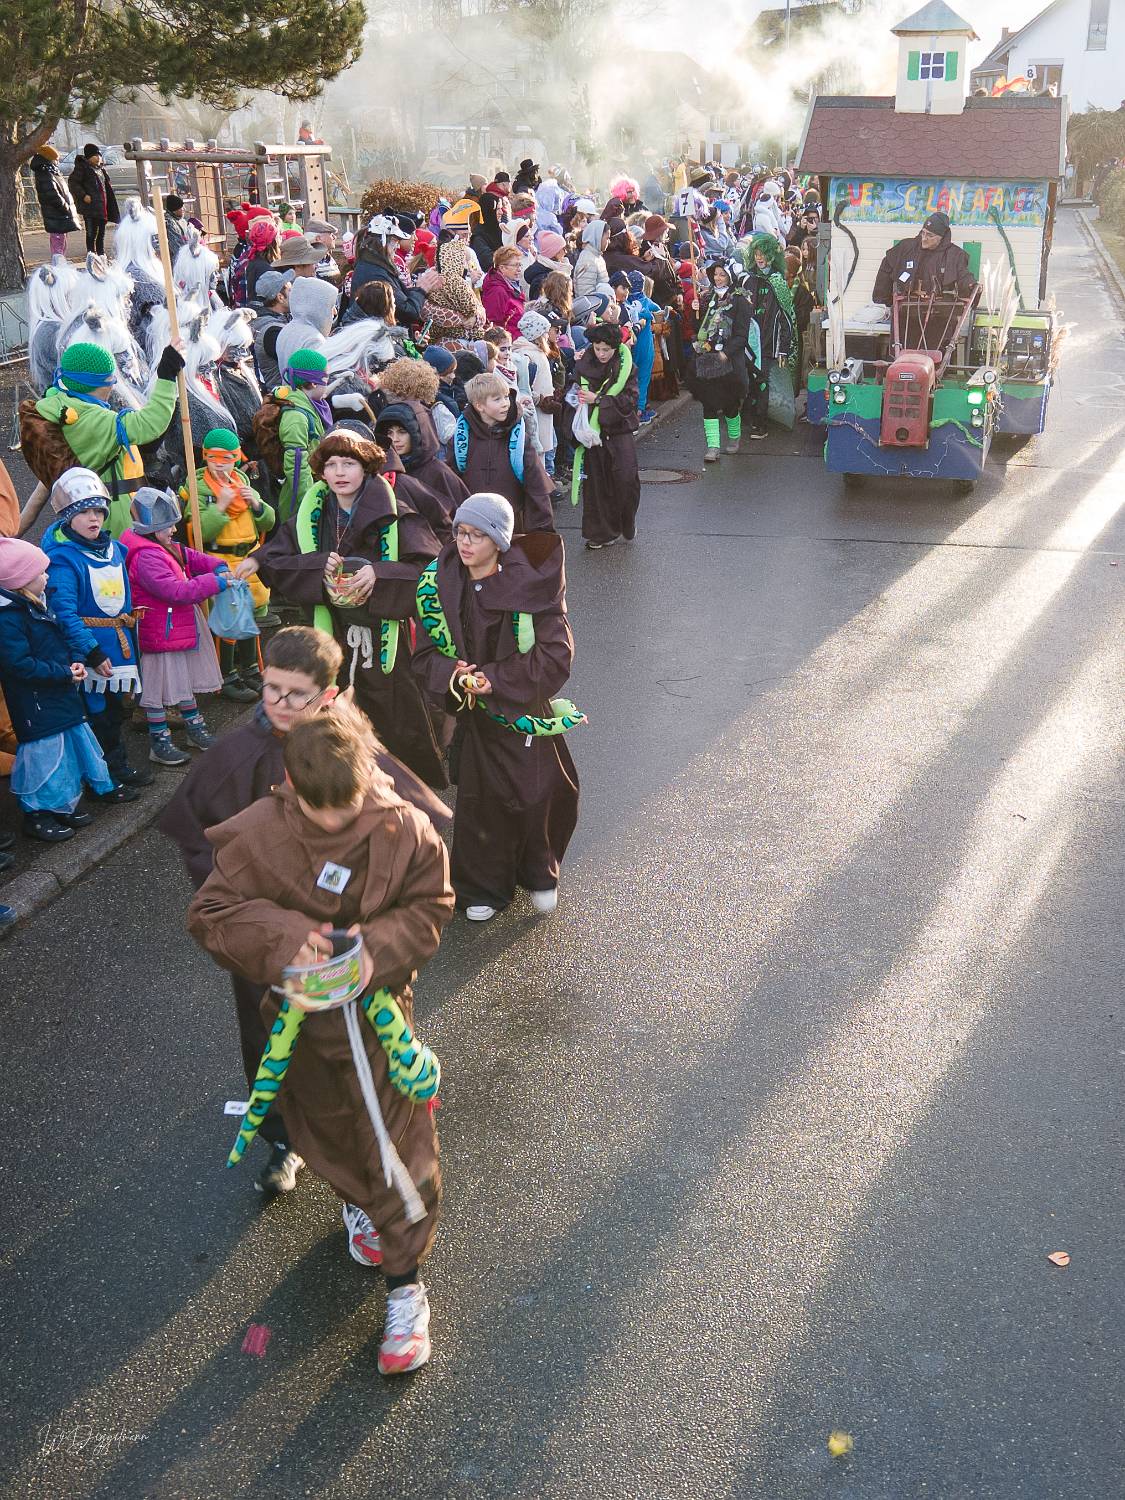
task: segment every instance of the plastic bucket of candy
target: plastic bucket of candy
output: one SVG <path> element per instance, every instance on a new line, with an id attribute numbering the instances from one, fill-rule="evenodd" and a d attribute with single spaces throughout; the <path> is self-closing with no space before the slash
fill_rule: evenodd
<path id="1" fill-rule="evenodd" d="M 325 591 L 331 604 L 340 609 L 356 608 L 358 602 L 355 597 L 355 576 L 367 565 L 362 558 L 342 558 L 340 567 L 329 577 L 325 581 Z"/>
<path id="2" fill-rule="evenodd" d="M 334 928 L 329 936 L 333 946 L 332 955 L 316 964 L 305 967 L 286 967 L 283 972 L 286 987 L 299 986 L 303 1005 L 309 1009 L 326 1009 L 342 1005 L 360 995 L 363 988 L 361 956 L 362 938 Z"/>

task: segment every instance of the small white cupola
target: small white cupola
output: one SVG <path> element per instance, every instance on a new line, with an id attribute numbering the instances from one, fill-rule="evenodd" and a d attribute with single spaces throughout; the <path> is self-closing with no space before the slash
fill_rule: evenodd
<path id="1" fill-rule="evenodd" d="M 969 40 L 977 40 L 973 27 L 941 0 L 931 0 L 891 30 L 900 39 L 895 104 L 896 111 L 907 113 L 960 114 L 964 108 L 968 81 L 967 48 Z"/>

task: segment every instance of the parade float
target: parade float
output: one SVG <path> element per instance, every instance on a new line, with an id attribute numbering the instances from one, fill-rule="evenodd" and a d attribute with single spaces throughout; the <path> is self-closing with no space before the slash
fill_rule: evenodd
<path id="1" fill-rule="evenodd" d="M 1046 283 L 1058 188 L 1065 160 L 1066 102 L 1050 95 L 966 96 L 968 43 L 976 37 L 972 27 L 940 0 L 933 0 L 892 29 L 900 42 L 895 96 L 825 96 L 812 101 L 799 147 L 798 169 L 817 178 L 825 213 L 817 261 L 822 318 L 814 320 L 807 417 L 826 429 L 825 462 L 849 482 L 865 474 L 954 479 L 969 488 L 983 470 L 994 435 L 1041 433 L 1055 376 L 1060 326 Z M 895 244 L 913 239 L 933 213 L 948 217 L 954 244 L 964 249 L 976 286 L 970 295 L 931 295 L 916 286 L 897 284 L 889 306 L 873 302 L 873 287 L 884 256 Z"/>

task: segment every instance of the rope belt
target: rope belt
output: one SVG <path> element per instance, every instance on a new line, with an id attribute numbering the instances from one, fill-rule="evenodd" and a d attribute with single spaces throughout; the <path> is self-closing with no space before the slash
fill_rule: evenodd
<path id="1" fill-rule="evenodd" d="M 126 660 L 130 660 L 132 656 L 131 644 L 127 633 L 128 629 L 134 628 L 137 622 L 136 614 L 125 614 L 114 617 L 82 617 L 83 623 L 90 627 L 113 628 L 117 635 L 119 645 Z"/>

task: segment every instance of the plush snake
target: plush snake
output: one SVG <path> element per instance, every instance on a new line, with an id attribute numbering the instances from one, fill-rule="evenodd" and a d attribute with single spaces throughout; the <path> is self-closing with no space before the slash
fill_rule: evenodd
<path id="1" fill-rule="evenodd" d="M 571 700 L 558 698 L 551 700 L 552 715 L 547 716 L 521 715 L 513 719 L 487 707 L 470 692 L 465 699 L 469 707 L 479 706 L 489 718 L 503 727 L 525 736 L 544 737 L 558 735 L 587 722 L 586 717 Z M 417 617 L 438 650 L 449 659 L 457 660 L 458 652 L 441 601 L 437 583 L 437 561 L 436 557 L 422 570 L 416 592 Z M 532 615 L 515 611 L 511 618 L 519 654 L 527 654 L 535 645 L 534 621 Z"/>
<path id="2" fill-rule="evenodd" d="M 397 1002 L 387 989 L 381 988 L 362 1001 L 362 1007 L 387 1056 L 390 1081 L 397 1091 L 417 1102 L 427 1102 L 435 1096 L 440 1085 L 441 1071 L 437 1056 L 414 1036 Z M 259 1064 L 246 1114 L 226 1163 L 229 1168 L 238 1164 L 259 1129 L 271 1105 L 276 1101 L 292 1057 L 307 1012 L 283 998 Z"/>

